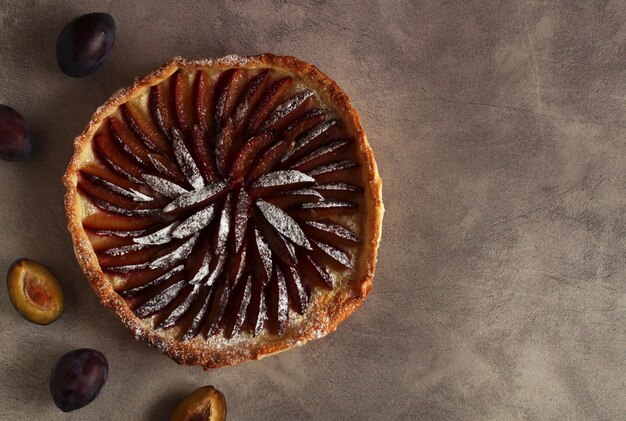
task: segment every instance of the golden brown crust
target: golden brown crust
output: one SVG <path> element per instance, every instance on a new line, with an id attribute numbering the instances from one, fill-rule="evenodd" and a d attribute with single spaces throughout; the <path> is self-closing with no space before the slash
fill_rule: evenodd
<path id="1" fill-rule="evenodd" d="M 227 56 L 219 59 L 201 60 L 190 60 L 175 58 L 145 77 L 136 79 L 131 87 L 118 91 L 101 107 L 96 111 L 86 128 L 75 140 L 75 152 L 62 180 L 66 188 L 65 207 L 76 256 L 82 269 L 104 306 L 112 308 L 137 339 L 144 339 L 179 363 L 199 365 L 206 369 L 252 360 L 302 344 L 309 340 L 322 337 L 331 332 L 351 313 L 360 306 L 371 290 L 381 232 L 383 212 L 382 185 L 372 151 L 368 143 L 358 115 L 346 95 L 336 83 L 315 67 L 293 57 L 265 54 L 249 57 Z M 211 344 L 212 340 L 182 342 L 155 330 L 135 316 L 124 300 L 115 292 L 101 270 L 94 251 L 83 229 L 76 186 L 81 154 L 90 144 L 92 137 L 102 121 L 116 110 L 119 105 L 134 97 L 148 87 L 158 83 L 172 74 L 179 68 L 230 68 L 235 66 L 248 67 L 270 67 L 283 69 L 300 76 L 316 88 L 317 92 L 343 116 L 352 129 L 359 146 L 360 159 L 366 172 L 364 218 L 365 224 L 362 235 L 363 243 L 359 264 L 356 270 L 357 288 L 346 288 L 333 292 L 335 299 L 315 308 L 315 314 L 302 329 L 292 329 L 280 339 L 269 341 L 261 337 L 251 338 L 245 345 L 218 349 Z"/>

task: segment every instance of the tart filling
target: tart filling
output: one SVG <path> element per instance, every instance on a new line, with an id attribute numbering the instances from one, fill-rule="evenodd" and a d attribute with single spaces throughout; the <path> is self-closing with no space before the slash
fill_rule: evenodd
<path id="1" fill-rule="evenodd" d="M 88 129 L 89 143 L 78 150 L 67 174 L 69 217 L 78 217 L 96 266 L 117 297 L 117 305 L 123 302 L 142 325 L 171 340 L 182 342 L 216 341 L 234 344 L 259 335 L 270 341 L 302 335 L 303 321 L 340 291 L 362 297 L 370 290 L 363 286 L 364 266 L 372 273 L 382 214 L 379 183 L 372 158 L 364 152 L 361 127 L 302 73 L 261 61 L 251 65 L 244 62 L 218 66 L 184 65 L 170 66 L 161 76 L 112 105 Z M 372 211 L 372 170 L 375 176 L 378 212 Z"/>

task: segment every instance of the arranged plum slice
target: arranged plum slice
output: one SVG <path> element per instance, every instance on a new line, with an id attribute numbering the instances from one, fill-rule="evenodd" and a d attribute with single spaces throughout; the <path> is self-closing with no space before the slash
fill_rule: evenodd
<path id="1" fill-rule="evenodd" d="M 271 296 L 270 294 L 272 305 L 268 307 L 271 312 L 271 318 L 275 326 L 278 336 L 283 336 L 287 323 L 289 314 L 288 310 L 288 295 L 285 277 L 280 269 L 277 267 L 273 282 L 270 286 Z"/>
<path id="2" fill-rule="evenodd" d="M 341 239 L 346 240 L 357 243 L 359 240 L 355 233 L 348 229 L 340 225 L 326 222 L 318 221 L 305 221 L 305 231 L 310 231 L 306 229 L 309 227 L 311 231 L 315 232 L 315 231 Z"/>
<path id="3" fill-rule="evenodd" d="M 239 332 L 247 315 L 247 311 L 251 298 L 252 278 L 250 275 L 242 284 L 241 292 L 239 292 L 233 301 L 232 313 L 234 316 L 230 330 L 230 338 L 235 337 Z"/>
<path id="4" fill-rule="evenodd" d="M 116 144 L 118 148 L 124 152 L 128 158 L 141 167 L 145 168 L 150 165 L 149 154 L 149 150 L 136 138 L 134 134 L 121 119 L 120 119 L 114 117 L 109 119 L 109 128 L 112 139 Z"/>
<path id="5" fill-rule="evenodd" d="M 157 294 L 135 310 L 135 312 L 139 317 L 144 318 L 154 314 L 165 308 L 177 297 L 179 293 L 184 287 L 186 283 L 186 280 L 180 279 Z M 181 276 L 174 276 L 178 279 Z"/>
<path id="6" fill-rule="evenodd" d="M 289 267 L 285 272 L 289 293 L 291 297 L 291 301 L 295 304 L 295 310 L 300 314 L 304 314 L 308 306 L 310 293 L 310 289 L 301 277 L 297 267 Z"/>
<path id="7" fill-rule="evenodd" d="M 101 162 L 122 176 L 133 182 L 142 184 L 141 175 L 143 172 L 142 168 L 123 155 L 112 142 L 108 134 L 106 133 L 100 133 L 95 136 L 92 142 L 94 154 L 98 157 Z"/>
<path id="8" fill-rule="evenodd" d="M 232 166 L 230 173 L 232 179 L 241 182 L 246 176 L 250 166 L 250 162 L 262 151 L 274 142 L 275 136 L 272 132 L 265 132 L 249 139 L 241 149 Z"/>
<path id="9" fill-rule="evenodd" d="M 294 147 L 290 152 L 285 155 L 281 161 L 287 164 L 299 158 L 316 147 L 318 147 L 329 141 L 334 133 L 334 129 L 339 126 L 339 122 L 336 120 L 326 120 L 312 128 L 302 136 L 298 138 Z"/>
<path id="10" fill-rule="evenodd" d="M 287 127 L 283 132 L 283 138 L 290 141 L 294 141 L 307 131 L 312 129 L 325 121 L 330 112 L 328 110 L 320 109 L 314 109 L 311 111 L 299 118 Z"/>
<path id="11" fill-rule="evenodd" d="M 170 80 L 166 83 L 162 83 L 154 86 L 151 89 L 149 100 L 149 106 L 155 120 L 163 135 L 168 139 L 172 128 L 176 124 L 174 112 L 174 107 L 172 103 L 173 97 L 170 92 Z"/>
<path id="12" fill-rule="evenodd" d="M 82 222 L 104 275 L 116 278 L 115 289 L 138 318 L 149 318 L 156 330 L 173 330 L 174 337 L 185 342 L 222 335 L 227 340 L 240 335 L 288 335 L 292 311 L 306 316 L 316 289 L 334 289 L 338 273 L 353 270 L 354 250 L 360 243 L 358 211 L 363 191 L 355 148 L 354 136 L 333 109 L 326 109 L 319 95 L 305 84 L 270 68 L 250 69 L 231 68 L 218 73 L 197 69 L 181 69 L 113 112 L 96 131 L 92 143 L 95 160 L 80 168 L 77 185 L 80 196 L 94 204 L 92 212 Z"/>
<path id="13" fill-rule="evenodd" d="M 182 302 L 175 302 L 166 318 L 156 325 L 160 328 L 168 328 L 179 322 L 183 316 L 187 313 L 197 297 L 200 291 L 201 285 L 187 285 L 177 297 L 178 300 L 182 299 Z"/>
<path id="14" fill-rule="evenodd" d="M 278 142 L 268 149 L 254 165 L 247 178 L 248 181 L 253 181 L 266 174 L 269 173 L 293 146 L 293 142 L 291 141 L 283 140 Z"/>
<path id="15" fill-rule="evenodd" d="M 255 273 L 263 285 L 266 285 L 270 280 L 272 276 L 272 267 L 273 265 L 272 252 L 265 239 L 258 229 L 255 228 L 253 234 L 253 239 L 251 240 L 254 257 L 253 264 Z"/>
<path id="16" fill-rule="evenodd" d="M 281 131 L 297 118 L 307 106 L 314 99 L 314 92 L 307 90 L 302 92 L 301 92 L 279 105 L 278 105 L 264 123 L 262 129 L 265 130 Z"/>
<path id="17" fill-rule="evenodd" d="M 231 69 L 224 72 L 220 77 L 215 92 L 215 111 L 214 115 L 216 127 L 221 128 L 226 122 L 226 121 L 233 113 L 234 108 L 237 104 L 240 92 L 245 82 L 244 77 L 244 71 L 241 69 Z"/>
<path id="18" fill-rule="evenodd" d="M 254 111 L 257 104 L 261 98 L 265 89 L 265 85 L 269 82 L 269 70 L 265 70 L 260 72 L 249 81 L 238 105 L 234 112 L 234 122 L 235 126 L 238 130 L 246 124 L 251 112 Z"/>
<path id="19" fill-rule="evenodd" d="M 316 250 L 321 250 L 324 254 L 345 267 L 352 268 L 352 263 L 349 255 L 340 249 L 329 245 L 319 241 L 314 240 L 313 243 Z"/>
<path id="20" fill-rule="evenodd" d="M 221 175 L 227 174 L 232 156 L 232 150 L 235 132 L 234 124 L 230 117 L 220 129 L 216 137 L 215 154 L 215 158 L 218 170 Z"/>
<path id="21" fill-rule="evenodd" d="M 137 138 L 141 140 L 150 151 L 156 153 L 163 153 L 169 150 L 168 142 L 155 124 L 150 116 L 143 113 L 138 106 L 131 103 L 127 103 L 120 106 L 120 111 L 123 118 L 126 123 L 131 129 Z"/>
<path id="22" fill-rule="evenodd" d="M 216 288 L 210 311 L 207 318 L 208 326 L 206 335 L 210 336 L 216 332 L 226 312 L 226 307 L 227 307 L 231 291 L 227 284 L 224 283 Z"/>
<path id="23" fill-rule="evenodd" d="M 305 203 L 323 201 L 324 197 L 318 192 L 310 188 L 306 188 L 304 189 L 292 190 L 265 199 L 268 201 L 268 202 L 282 209 L 287 210 L 294 207 L 299 206 Z"/>
<path id="24" fill-rule="evenodd" d="M 195 123 L 193 85 L 186 73 L 179 71 L 172 76 L 174 85 L 174 99 L 175 113 L 177 118 L 178 126 L 181 130 L 183 132 L 189 135 Z"/>
<path id="25" fill-rule="evenodd" d="M 250 313 L 250 322 L 252 326 L 252 332 L 254 336 L 259 335 L 265 327 L 265 323 L 267 319 L 267 303 L 265 293 L 265 287 L 258 283 L 253 287 L 252 300 L 250 305 L 252 309 Z"/>
<path id="26" fill-rule="evenodd" d="M 215 157 L 214 148 L 207 146 L 206 135 L 206 131 L 199 126 L 195 126 L 193 130 L 192 140 L 193 144 L 193 152 L 202 174 L 207 182 L 215 182 L 219 180 L 219 177 L 215 162 Z"/>
<path id="27" fill-rule="evenodd" d="M 248 133 L 256 133 L 260 128 L 288 91 L 293 83 L 293 79 L 290 77 L 283 77 L 275 82 L 270 86 L 251 116 L 248 125 Z"/>
<path id="28" fill-rule="evenodd" d="M 349 144 L 349 140 L 341 140 L 339 141 L 333 142 L 307 155 L 292 165 L 290 168 L 304 172 L 311 170 L 332 159 L 337 157 L 338 154 L 343 148 Z"/>
<path id="29" fill-rule="evenodd" d="M 286 191 L 298 189 L 304 187 L 312 186 L 315 182 L 314 178 L 301 172 L 294 170 L 280 170 L 278 171 L 270 172 L 260 177 L 251 185 L 252 193 L 258 197 L 267 196 Z"/>
<path id="30" fill-rule="evenodd" d="M 213 86 L 209 74 L 205 71 L 199 70 L 196 75 L 195 82 L 195 93 L 196 97 L 195 106 L 195 115 L 197 123 L 204 131 L 208 131 L 212 127 L 213 113 L 212 109 L 213 107 Z"/>

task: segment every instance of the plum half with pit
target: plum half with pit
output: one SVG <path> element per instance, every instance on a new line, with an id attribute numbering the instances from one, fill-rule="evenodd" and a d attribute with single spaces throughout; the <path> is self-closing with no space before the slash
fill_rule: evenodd
<path id="1" fill-rule="evenodd" d="M 62 72 L 69 76 L 77 78 L 86 76 L 94 72 L 107 62 L 111 54 L 115 38 L 116 29 L 115 22 L 112 16 L 106 13 L 91 13 L 77 17 L 66 25 L 59 34 L 57 41 L 56 52 L 58 65 Z"/>
<path id="2" fill-rule="evenodd" d="M 227 412 L 226 402 L 223 394 L 212 386 L 204 386 L 195 391 L 182 400 L 171 415 L 169 419 L 171 421 L 225 421 Z"/>
<path id="3" fill-rule="evenodd" d="M 18 312 L 26 319 L 36 324 L 47 325 L 58 319 L 64 311 L 65 303 L 63 291 L 59 282 L 49 269 L 40 263 L 29 259 L 19 259 L 11 265 L 7 274 L 7 286 L 10 300 Z"/>
<path id="4" fill-rule="evenodd" d="M 25 119 L 19 112 L 9 106 L 0 104 L 0 159 L 13 161 L 22 160 L 30 156 L 32 149 L 32 139 L 30 131 Z"/>
<path id="5" fill-rule="evenodd" d="M 87 348 L 74 350 L 65 354 L 57 361 L 52 370 L 50 378 L 50 391 L 57 407 L 66 413 L 83 407 L 89 404 L 97 397 L 108 378 L 108 362 L 105 356 L 97 350 Z"/>

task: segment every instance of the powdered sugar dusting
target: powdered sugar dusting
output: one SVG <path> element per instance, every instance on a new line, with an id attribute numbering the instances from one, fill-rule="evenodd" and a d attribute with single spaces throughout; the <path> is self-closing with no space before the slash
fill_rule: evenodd
<path id="1" fill-rule="evenodd" d="M 299 107 L 306 101 L 314 96 L 314 92 L 307 90 L 296 95 L 278 106 L 274 111 L 268 118 L 263 126 L 263 129 L 267 129 L 277 123 L 288 115 L 294 111 Z"/>
<path id="2" fill-rule="evenodd" d="M 176 262 L 184 259 L 188 257 L 192 250 L 198 238 L 199 234 L 196 234 L 184 243 L 179 247 L 173 251 L 157 259 L 150 263 L 149 267 L 152 269 L 167 267 Z"/>
<path id="3" fill-rule="evenodd" d="M 144 317 L 162 309 L 170 303 L 175 298 L 186 283 L 185 279 L 177 282 L 170 286 L 160 293 L 148 301 L 136 310 L 136 314 L 141 317 Z"/>
<path id="4" fill-rule="evenodd" d="M 137 237 L 133 239 L 134 242 L 140 244 L 154 245 L 165 244 L 172 240 L 172 232 L 178 225 L 178 221 L 171 224 L 148 235 Z"/>
<path id="5" fill-rule="evenodd" d="M 163 210 L 166 212 L 170 212 L 182 208 L 191 206 L 209 199 L 222 192 L 227 186 L 227 182 L 221 181 L 223 182 L 210 183 L 206 187 L 188 192 L 183 194 L 166 206 Z"/>
<path id="6" fill-rule="evenodd" d="M 215 215 L 215 206 L 210 204 L 209 206 L 197 212 L 179 224 L 172 233 L 172 237 L 180 239 L 185 238 L 199 231 L 208 225 L 213 219 Z"/>
<path id="7" fill-rule="evenodd" d="M 296 170 L 279 170 L 267 174 L 260 177 L 252 184 L 252 188 L 266 188 L 282 186 L 283 187 L 294 185 L 311 184 L 315 183 L 315 178 Z"/>
<path id="8" fill-rule="evenodd" d="M 257 206 L 270 224 L 281 234 L 298 245 L 307 249 L 311 249 L 311 246 L 306 236 L 300 227 L 294 219 L 281 209 L 269 203 L 259 199 L 256 203 Z"/>
<path id="9" fill-rule="evenodd" d="M 194 160 L 186 146 L 181 134 L 176 128 L 172 128 L 172 140 L 176 159 L 183 173 L 191 185 L 196 189 L 200 189 L 204 187 L 204 181 Z"/>
<path id="10" fill-rule="evenodd" d="M 164 179 L 160 177 L 149 174 L 143 174 L 142 177 L 151 188 L 165 196 L 169 198 L 175 198 L 187 192 L 186 189 L 168 180 Z"/>

